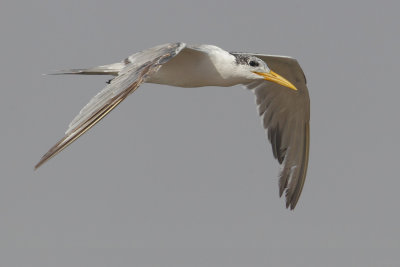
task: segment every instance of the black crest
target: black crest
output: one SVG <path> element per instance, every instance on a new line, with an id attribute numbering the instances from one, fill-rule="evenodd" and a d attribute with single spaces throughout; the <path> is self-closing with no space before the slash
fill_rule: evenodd
<path id="1" fill-rule="evenodd" d="M 231 53 L 234 57 L 235 55 L 236 62 L 239 66 L 239 64 L 242 65 L 248 65 L 249 63 L 250 57 L 251 56 L 242 54 L 238 54 L 234 53 L 236 54 Z"/>

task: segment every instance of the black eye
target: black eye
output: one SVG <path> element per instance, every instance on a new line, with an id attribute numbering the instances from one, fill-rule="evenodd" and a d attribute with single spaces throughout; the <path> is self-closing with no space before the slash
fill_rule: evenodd
<path id="1" fill-rule="evenodd" d="M 259 66 L 259 63 L 255 61 L 254 62 L 253 60 L 249 62 L 249 65 L 253 67 Z"/>

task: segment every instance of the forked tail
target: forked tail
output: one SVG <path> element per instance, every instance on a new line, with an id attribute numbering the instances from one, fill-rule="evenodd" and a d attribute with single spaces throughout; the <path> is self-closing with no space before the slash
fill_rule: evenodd
<path id="1" fill-rule="evenodd" d="M 57 75 L 70 74 L 91 75 L 112 75 L 117 76 L 119 71 L 123 69 L 125 65 L 125 64 L 121 62 L 117 63 L 113 63 L 113 64 L 99 66 L 85 69 L 72 69 L 62 70 L 51 73 L 48 74 L 50 75 Z"/>

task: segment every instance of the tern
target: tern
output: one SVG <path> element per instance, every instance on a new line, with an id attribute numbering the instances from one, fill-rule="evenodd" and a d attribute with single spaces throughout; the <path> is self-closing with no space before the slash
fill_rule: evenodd
<path id="1" fill-rule="evenodd" d="M 52 147 L 40 160 L 36 165 L 35 170 L 65 148 L 90 129 L 139 87 L 143 83 L 151 83 L 182 87 L 226 86 L 242 85 L 255 93 L 258 111 L 272 147 L 273 154 L 281 166 L 279 177 L 279 196 L 286 192 L 286 208 L 294 209 L 301 194 L 307 172 L 309 153 L 309 138 L 310 102 L 305 76 L 297 60 L 291 57 L 246 53 L 228 52 L 216 46 L 210 45 L 190 45 L 179 42 L 165 44 L 150 48 L 134 54 L 120 62 L 86 69 L 71 69 L 57 72 L 53 74 L 111 75 L 115 77 L 109 81 L 107 86 L 90 100 L 89 102 L 71 122 L 63 138 Z"/>

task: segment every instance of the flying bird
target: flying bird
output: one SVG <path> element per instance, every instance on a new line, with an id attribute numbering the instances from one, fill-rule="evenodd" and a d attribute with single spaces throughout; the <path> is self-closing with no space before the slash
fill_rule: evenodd
<path id="1" fill-rule="evenodd" d="M 273 154 L 282 167 L 279 176 L 279 193 L 280 197 L 285 191 L 287 208 L 294 209 L 302 191 L 306 176 L 309 154 L 309 137 L 310 101 L 305 76 L 296 59 L 289 57 L 247 53 L 228 52 L 216 46 L 210 45 L 190 45 L 179 42 L 165 44 L 150 48 L 134 54 L 120 62 L 86 69 L 73 69 L 52 73 L 58 74 L 109 75 L 115 76 L 102 91 L 95 95 L 73 120 L 69 125 L 64 137 L 53 146 L 41 159 L 34 168 L 36 169 L 65 148 L 90 129 L 139 87 L 143 83 L 152 83 L 183 87 L 221 86 L 226 87 L 240 84 L 254 92 L 260 116 L 272 147 Z"/>

